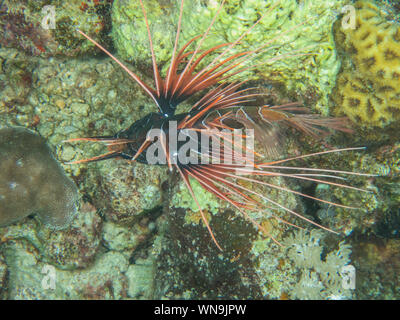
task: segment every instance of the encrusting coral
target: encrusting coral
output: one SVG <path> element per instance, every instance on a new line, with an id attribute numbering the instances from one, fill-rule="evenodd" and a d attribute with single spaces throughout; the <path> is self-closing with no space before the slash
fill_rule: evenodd
<path id="1" fill-rule="evenodd" d="M 295 0 L 268 1 L 260 0 L 226 0 L 202 47 L 209 48 L 220 44 L 233 42 L 264 14 L 263 19 L 241 40 L 239 45 L 231 49 L 232 54 L 258 48 L 263 45 L 267 47 L 256 58 L 257 68 L 242 72 L 243 78 L 260 80 L 265 79 L 270 83 L 281 85 L 290 92 L 294 92 L 300 96 L 309 95 L 317 102 L 315 108 L 323 113 L 327 113 L 328 94 L 333 87 L 340 64 L 336 56 L 331 30 L 331 26 L 339 9 L 346 4 L 347 0 L 301 1 L 301 5 Z M 114 44 L 119 56 L 124 60 L 136 62 L 139 67 L 145 70 L 144 65 L 151 61 L 146 28 L 139 2 L 134 0 L 125 1 L 114 0 L 112 11 L 112 35 Z M 176 33 L 176 23 L 178 16 L 179 1 L 144 1 L 153 39 L 154 50 L 161 68 L 165 71 L 170 59 Z M 182 44 L 205 31 L 219 8 L 219 1 L 186 1 L 182 23 L 180 42 Z M 286 57 L 282 60 L 276 59 L 281 56 Z"/>
<path id="2" fill-rule="evenodd" d="M 31 214 L 36 213 L 42 222 L 56 228 L 62 228 L 69 224 L 77 209 L 78 191 L 74 183 L 64 173 L 61 167 L 52 155 L 43 138 L 24 128 L 18 127 L 0 129 L 0 226 L 5 226 L 20 220 Z"/>
<path id="3" fill-rule="evenodd" d="M 383 127 L 400 119 L 400 26 L 398 22 L 388 20 L 388 14 L 382 10 L 373 1 L 365 0 L 355 2 L 355 28 L 343 28 L 340 21 L 335 22 L 335 38 L 338 49 L 344 56 L 342 71 L 338 76 L 336 87 L 332 95 L 335 106 L 335 112 L 339 114 L 344 113 L 353 121 L 364 126 L 372 126 Z"/>

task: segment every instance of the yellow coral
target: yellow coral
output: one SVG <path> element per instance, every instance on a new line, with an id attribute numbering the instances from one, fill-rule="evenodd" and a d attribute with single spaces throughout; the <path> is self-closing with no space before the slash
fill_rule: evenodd
<path id="1" fill-rule="evenodd" d="M 344 113 L 352 120 L 362 125 L 383 127 L 388 124 L 400 119 L 400 24 L 387 20 L 387 14 L 383 11 L 372 1 L 363 0 L 355 2 L 356 14 L 356 27 L 345 29 L 341 26 L 341 20 L 335 24 L 335 39 L 338 46 L 338 50 L 343 52 L 344 56 L 342 71 L 338 76 L 336 87 L 332 96 L 335 106 L 336 113 Z"/>

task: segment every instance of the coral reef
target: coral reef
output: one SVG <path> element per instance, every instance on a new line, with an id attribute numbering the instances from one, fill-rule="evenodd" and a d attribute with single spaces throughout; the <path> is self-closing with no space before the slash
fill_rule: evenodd
<path id="1" fill-rule="evenodd" d="M 41 261 L 57 266 L 58 269 L 68 270 L 81 269 L 86 268 L 92 264 L 101 243 L 102 221 L 95 208 L 87 203 L 84 203 L 69 228 L 55 232 L 50 228 L 31 220 L 24 224 L 11 225 L 0 230 L 0 237 L 5 244 L 10 243 L 14 241 L 23 240 L 30 242 L 41 257 Z"/>
<path id="2" fill-rule="evenodd" d="M 95 173 L 95 176 L 91 176 L 92 172 L 87 178 L 97 180 L 97 184 L 92 187 L 87 189 L 88 193 L 93 195 L 94 203 L 97 207 L 106 208 L 105 217 L 107 220 L 115 223 L 129 225 L 140 220 L 146 212 L 150 212 L 161 207 L 163 198 L 161 188 L 162 184 L 168 179 L 167 168 L 156 166 L 148 166 L 138 163 L 131 163 L 127 161 L 116 161 L 112 162 L 100 162 L 96 165 L 98 169 Z"/>
<path id="3" fill-rule="evenodd" d="M 400 26 L 399 22 L 388 20 L 388 14 L 383 10 L 372 0 L 363 0 L 355 2 L 356 24 L 354 29 L 341 27 L 341 21 L 335 22 L 335 40 L 339 50 L 343 56 L 342 70 L 338 76 L 336 87 L 332 94 L 332 98 L 336 114 L 346 115 L 357 124 L 367 127 L 384 127 L 399 120 L 400 116 Z"/>
<path id="4" fill-rule="evenodd" d="M 254 299 L 261 298 L 262 295 L 253 271 L 254 264 L 249 255 L 251 243 L 257 236 L 257 231 L 241 217 L 236 216 L 231 210 L 222 211 L 212 217 L 210 223 L 215 235 L 225 250 L 221 253 L 212 242 L 208 233 L 202 222 L 196 224 L 192 223 L 185 223 L 185 211 L 181 209 L 169 209 L 168 215 L 164 215 L 157 221 L 159 232 L 154 244 L 153 253 L 156 263 L 154 298 L 161 299 L 211 299 L 222 298 L 243 299 L 250 297 Z"/>
<path id="5" fill-rule="evenodd" d="M 4 245 L 4 253 L 8 266 L 10 266 L 8 299 L 15 299 L 116 299 L 127 298 L 127 277 L 123 274 L 127 271 L 128 263 L 127 258 L 120 253 L 114 252 L 105 253 L 99 257 L 93 265 L 79 272 L 57 269 L 48 264 L 42 262 L 40 256 L 35 248 L 29 242 L 15 241 L 11 241 Z"/>
<path id="6" fill-rule="evenodd" d="M 342 284 L 343 280 L 341 272 L 343 267 L 348 265 L 350 261 L 351 247 L 343 242 L 339 242 L 339 248 L 326 254 L 324 259 L 322 255 L 324 248 L 320 243 L 323 236 L 320 230 L 313 230 L 307 235 L 302 231 L 298 231 L 295 236 L 289 236 L 285 242 L 288 247 L 288 259 L 294 263 L 294 268 L 298 268 L 301 274 L 300 279 L 294 286 L 294 290 L 287 293 L 294 299 L 347 299 L 352 297 L 351 291 L 343 288 Z"/>
<path id="7" fill-rule="evenodd" d="M 98 251 L 101 241 L 102 221 L 94 207 L 86 203 L 81 208 L 76 218 L 68 229 L 60 231 L 56 233 L 52 232 L 47 228 L 42 228 L 38 230 L 37 235 L 38 239 L 42 244 L 39 249 L 45 258 L 44 260 L 61 268 L 71 270 L 78 268 L 86 268 L 92 264 Z"/>
<path id="8" fill-rule="evenodd" d="M 292 195 L 286 198 L 284 193 L 266 189 L 258 191 L 305 214 L 308 218 L 317 219 L 326 226 L 342 234 L 329 237 L 329 232 L 314 229 L 308 233 L 297 231 L 287 234 L 282 226 L 276 223 L 265 214 L 258 213 L 252 216 L 277 238 L 285 247 L 281 248 L 259 235 L 257 231 L 216 197 L 202 195 L 198 185 L 193 182 L 193 187 L 202 207 L 219 242 L 224 249 L 222 253 L 215 249 L 203 224 L 196 205 L 181 183 L 172 188 L 168 213 L 164 218 L 166 222 L 159 227 L 161 240 L 156 240 L 157 269 L 160 276 L 156 280 L 155 298 L 217 298 L 225 297 L 244 298 L 249 295 L 253 297 L 275 299 L 350 299 L 356 297 L 358 293 L 342 288 L 342 267 L 349 265 L 351 253 L 349 235 L 370 234 L 380 232 L 385 232 L 384 236 L 398 237 L 395 229 L 398 221 L 393 213 L 389 219 L 388 214 L 398 207 L 399 148 L 396 144 L 373 150 L 332 155 L 318 159 L 304 160 L 292 165 L 311 167 L 335 168 L 339 162 L 343 170 L 375 173 L 379 175 L 368 180 L 364 177 L 354 177 L 347 183 L 369 191 L 363 192 L 319 185 L 299 184 L 295 186 L 288 181 L 273 181 L 273 183 L 299 191 L 306 191 L 320 198 L 359 208 L 353 209 L 336 208 L 328 204 L 303 201 Z M 373 285 L 373 281 L 367 281 L 365 288 Z M 299 224 L 298 220 L 290 220 L 290 217 L 283 216 L 290 221 Z M 310 228 L 310 226 L 299 222 L 302 227 Z M 167 278 L 160 278 L 165 274 L 169 274 Z M 360 262 L 352 260 L 353 265 Z M 230 279 L 225 281 L 218 281 L 218 279 Z"/>
<path id="9" fill-rule="evenodd" d="M 78 193 L 75 185 L 64 173 L 62 169 L 52 155 L 49 149 L 42 138 L 26 129 L 13 127 L 0 129 L 0 227 L 20 220 L 35 212 L 42 222 L 57 228 L 64 227 L 69 224 L 76 211 Z"/>
<path id="10" fill-rule="evenodd" d="M 0 50 L 0 114 L 12 112 L 18 114 L 18 106 L 27 104 L 27 100 L 32 88 L 34 80 L 32 74 L 33 69 L 37 66 L 38 62 L 36 61 L 29 61 L 26 59 L 26 55 L 12 49 Z"/>
<path id="11" fill-rule="evenodd" d="M 352 291 L 342 289 L 342 277 L 341 273 L 342 267 L 349 264 L 351 250 L 349 246 L 342 241 L 337 248 L 330 248 L 325 240 L 327 234 L 315 229 L 310 231 L 296 230 L 285 235 L 283 242 L 284 247 L 272 247 L 259 240 L 255 241 L 251 252 L 257 257 L 259 265 L 255 271 L 262 285 L 263 295 L 269 298 L 278 299 L 347 299 L 352 297 Z"/>
<path id="12" fill-rule="evenodd" d="M 82 39 L 82 37 L 75 31 L 78 29 L 92 36 L 100 42 L 104 43 L 108 41 L 107 32 L 110 27 L 110 21 L 109 12 L 113 0 L 89 1 L 74 0 L 69 2 L 59 1 L 57 9 L 57 17 L 55 22 L 57 27 L 53 30 L 51 30 L 51 34 L 57 46 L 56 53 L 68 55 L 75 55 L 87 52 L 92 49 L 92 45 Z"/>
<path id="13" fill-rule="evenodd" d="M 77 28 L 101 40 L 104 36 L 109 27 L 109 11 L 113 0 L 92 1 L 87 1 L 75 0 L 66 2 L 58 0 L 52 1 L 39 1 L 5 0 L 1 2 L 0 13 L 0 45 L 8 47 L 13 47 L 21 50 L 28 54 L 46 56 L 58 54 L 69 55 L 75 55 L 86 52 L 92 48 L 92 45 L 82 39 L 76 31 Z M 54 16 L 46 20 L 46 15 L 52 14 L 43 10 L 49 3 L 54 10 Z M 50 22 L 54 17 L 54 26 L 42 28 L 42 22 Z"/>
<path id="14" fill-rule="evenodd" d="M 185 225 L 200 226 L 207 234 L 198 206 L 183 182 L 180 182 L 170 190 L 169 204 L 170 212 L 173 215 L 183 211 L 184 215 Z M 214 218 L 219 215 L 224 215 L 224 212 L 234 211 L 236 216 L 245 219 L 242 213 L 230 206 L 227 202 L 220 199 L 210 193 L 205 192 L 199 183 L 191 179 L 190 181 L 194 192 L 200 205 L 208 220 L 212 222 Z M 293 217 L 275 209 L 270 210 L 249 212 L 249 216 L 256 221 L 261 224 L 267 229 L 271 236 L 278 237 L 283 229 L 272 216 L 276 215 L 295 223 L 303 223 L 300 221 L 292 221 Z M 272 199 L 277 202 L 284 203 L 286 207 L 303 211 L 304 208 L 296 195 L 286 192 L 279 192 L 279 190 L 257 185 L 249 182 L 245 187 L 249 188 Z M 296 189 L 291 183 L 280 178 L 265 178 L 259 179 L 278 186 Z M 222 239 L 229 238 L 229 234 L 221 234 Z M 262 202 L 266 200 L 258 198 L 257 200 Z M 190 236 L 190 233 L 183 232 L 185 235 Z M 225 245 L 229 246 L 227 243 Z"/>
<path id="15" fill-rule="evenodd" d="M 244 218 L 242 213 L 236 212 L 223 201 L 209 194 L 204 194 L 197 183 L 193 181 L 193 187 L 216 238 L 224 251 L 220 252 L 212 241 L 202 220 L 195 203 L 182 182 L 176 184 L 172 182 L 169 189 L 170 201 L 165 210 L 167 214 L 162 216 L 158 221 L 159 237 L 155 240 L 154 251 L 157 263 L 157 277 L 155 283 L 155 297 L 177 299 L 226 298 L 245 299 L 249 297 L 256 298 L 279 298 L 280 296 L 266 295 L 265 281 L 270 275 L 261 275 L 260 259 L 265 256 L 276 256 L 274 249 L 278 247 L 270 238 L 256 230 L 252 224 Z M 274 237 L 279 241 L 283 241 L 285 228 L 282 224 L 277 223 L 271 214 L 276 214 L 293 223 L 302 224 L 299 220 L 294 221 L 288 215 L 273 211 L 248 213 Z M 247 186 L 280 202 L 293 209 L 304 210 L 297 196 L 259 186 Z M 282 186 L 292 186 L 289 182 L 276 179 L 272 182 Z M 257 245 L 259 249 L 253 250 Z"/>
<path id="16" fill-rule="evenodd" d="M 4 253 L 4 263 L 6 271 L 5 294 L 9 299 L 62 299 L 73 297 L 77 299 L 90 298 L 151 298 L 154 276 L 153 259 L 148 252 L 154 234 L 157 230 L 153 221 L 161 214 L 158 209 L 162 203 L 162 185 L 167 177 L 166 168 L 145 166 L 116 160 L 108 162 L 85 165 L 61 164 L 78 185 L 84 200 L 69 228 L 55 233 L 35 219 L 28 219 L 22 223 L 0 228 L 0 250 Z M 88 136 L 98 133 L 110 134 L 122 129 L 148 112 L 153 107 L 140 91 L 132 91 L 130 82 L 120 80 L 126 77 L 121 70 L 114 68 L 110 61 L 94 59 L 81 60 L 58 58 L 40 60 L 13 54 L 14 49 L 0 48 L 1 56 L 6 57 L 2 66 L 10 74 L 14 74 L 20 65 L 32 65 L 31 73 L 35 85 L 31 87 L 26 101 L 13 104 L 14 112 L 3 112 L 0 118 L 0 126 L 18 125 L 29 127 L 36 116 L 40 119 L 35 128 L 48 142 L 51 149 L 55 151 L 59 159 L 70 161 L 102 152 L 97 145 L 60 143 L 68 138 Z M 42 270 L 46 265 L 55 266 L 58 281 L 56 290 L 44 290 L 41 285 L 43 277 Z M 8 92 L 2 91 L 2 98 L 7 99 Z M 16 255 L 21 255 L 21 260 L 16 260 Z"/>
<path id="17" fill-rule="evenodd" d="M 195 184 L 194 188 L 214 232 L 224 251 L 220 253 L 213 243 L 202 221 L 196 205 L 180 180 L 165 168 L 131 163 L 121 160 L 84 164 L 61 164 L 79 188 L 83 201 L 69 228 L 56 232 L 35 218 L 0 228 L 0 298 L 19 299 L 127 299 L 180 298 L 303 299 L 398 298 L 399 207 L 399 144 L 393 141 L 383 146 L 369 148 L 364 152 L 300 160 L 295 165 L 305 167 L 340 168 L 344 170 L 377 173 L 382 176 L 369 178 L 356 178 L 347 182 L 373 192 L 365 193 L 293 183 L 287 179 L 270 179 L 273 183 L 349 205 L 366 207 L 366 211 L 337 209 L 302 199 L 294 195 L 259 187 L 256 191 L 266 195 L 343 234 L 334 235 L 318 230 L 307 232 L 285 227 L 270 216 L 274 212 L 251 212 L 251 216 L 285 246 L 281 247 L 263 235 L 239 213 Z M 71 138 L 114 134 L 155 109 L 154 103 L 135 87 L 127 76 L 108 59 L 68 57 L 57 55 L 49 59 L 22 54 L 23 47 L 15 45 L 20 49 L 0 47 L 0 126 L 16 125 L 33 128 L 42 135 L 59 159 L 68 162 L 100 154 L 105 147 L 90 143 L 74 144 L 61 142 Z M 339 9 L 346 1 L 297 2 L 286 0 L 271 12 L 263 24 L 243 41 L 243 45 L 250 47 L 260 39 L 265 42 L 273 38 L 277 30 L 289 30 L 296 24 L 306 21 L 299 29 L 277 41 L 290 43 L 281 53 L 321 43 L 320 55 L 299 57 L 260 68 L 262 73 L 249 73 L 249 78 L 270 77 L 271 81 L 257 81 L 268 88 L 279 82 L 303 95 L 313 96 L 321 113 L 329 110 L 320 95 L 328 95 L 338 68 L 330 27 L 337 14 L 327 9 Z M 151 76 L 147 38 L 138 1 L 115 1 L 114 12 L 115 25 L 113 32 L 117 47 L 124 36 L 136 37 L 134 45 L 126 48 L 126 58 L 137 62 L 133 70 L 149 84 Z M 257 19 L 258 13 L 268 11 L 259 1 L 237 1 L 229 0 L 209 38 L 206 46 L 235 39 L 240 31 Z M 156 6 L 149 13 L 157 57 L 164 66 L 168 63 L 176 25 L 176 1 L 145 1 L 145 6 Z M 181 43 L 204 30 L 216 9 L 217 1 L 185 1 L 186 20 Z M 340 269 L 349 263 L 350 243 L 352 247 L 351 264 L 356 267 L 358 281 L 355 292 L 342 290 Z M 73 19 L 85 18 L 96 23 L 100 15 L 93 1 L 80 1 Z M 70 49 L 60 46 L 69 56 L 90 48 L 91 44 L 64 32 L 64 45 L 72 44 Z M 289 144 L 286 149 L 291 155 L 323 150 L 299 136 L 300 145 Z M 344 143 L 339 135 L 329 142 L 336 146 L 355 144 L 354 139 L 364 138 L 353 135 Z M 55 288 L 43 286 L 48 270 L 55 271 Z M 26 1 L 29 10 L 39 11 L 48 0 Z M 280 97 L 293 101 L 279 86 L 270 90 Z M 308 229 L 309 225 L 284 215 L 285 219 Z M 90 28 L 83 30 L 98 39 L 101 34 Z M 317 17 L 321 19 L 315 30 L 310 26 Z M 387 239 L 378 242 L 370 236 Z M 63 2 L 66 7 L 78 2 Z M 126 12 L 122 12 L 122 4 L 126 4 Z M 122 56 L 125 49 L 117 48 Z M 275 54 L 274 47 L 268 53 Z"/>
<path id="18" fill-rule="evenodd" d="M 4 277 L 3 284 L 9 299 L 111 299 L 151 297 L 154 274 L 153 262 L 152 258 L 148 259 L 143 256 L 145 250 L 141 250 L 141 256 L 132 260 L 129 250 L 129 241 L 113 238 L 114 244 L 119 242 L 119 246 L 110 246 L 106 253 L 100 245 L 100 239 L 102 232 L 100 215 L 90 205 L 84 204 L 77 217 L 69 229 L 59 234 L 50 233 L 48 229 L 36 226 L 33 222 L 19 226 L 12 226 L 4 228 L 0 231 L 0 237 L 3 242 L 0 247 L 5 259 L 0 260 L 0 276 Z M 42 284 L 50 269 L 54 277 L 54 287 L 47 287 Z M 110 230 L 104 230 L 104 236 L 111 235 Z M 134 243 L 140 244 L 140 236 Z"/>
<path id="19" fill-rule="evenodd" d="M 350 246 L 342 241 L 339 245 L 329 246 L 325 240 L 327 233 L 319 230 L 305 231 L 293 231 L 282 233 L 279 239 L 282 243 L 283 248 L 267 240 L 247 222 L 228 209 L 213 216 L 210 223 L 216 236 L 224 247 L 224 252 L 219 252 L 207 237 L 205 228 L 200 228 L 194 224 L 185 224 L 182 210 L 171 210 L 165 220 L 158 239 L 156 239 L 153 252 L 156 256 L 157 266 L 154 297 L 178 299 L 227 298 L 244 299 L 248 297 L 257 298 L 280 299 L 348 299 L 354 296 L 351 290 L 342 289 L 342 268 L 350 263 Z"/>
<path id="20" fill-rule="evenodd" d="M 357 276 L 356 283 L 357 287 L 356 294 L 357 299 L 386 300 L 398 300 L 400 293 L 399 280 L 400 282 L 400 239 L 387 239 L 375 237 L 368 239 L 362 237 L 354 239 L 354 252 L 354 262 L 357 272 Z"/>
<path id="21" fill-rule="evenodd" d="M 343 0 L 327 1 L 302 1 L 300 6 L 296 0 L 282 0 L 273 8 L 274 0 L 267 4 L 262 0 L 250 0 L 246 1 L 228 0 L 221 11 L 209 35 L 203 43 L 203 48 L 208 48 L 222 43 L 233 42 L 264 14 L 267 13 L 253 31 L 241 40 L 241 45 L 231 50 L 232 54 L 246 50 L 253 50 L 265 44 L 269 44 L 268 49 L 256 58 L 257 69 L 244 72 L 244 77 L 259 80 L 265 79 L 270 83 L 279 84 L 298 98 L 311 93 L 318 100 L 315 107 L 322 113 L 328 113 L 328 95 L 335 83 L 335 78 L 341 64 L 337 59 L 331 34 L 331 26 L 335 17 L 335 10 L 339 10 L 347 1 Z M 112 35 L 117 52 L 123 59 L 135 62 L 144 71 L 151 60 L 146 30 L 141 9 L 138 1 L 115 0 L 113 4 L 112 15 L 113 26 Z M 145 1 L 157 60 L 163 67 L 164 73 L 170 59 L 175 37 L 179 5 L 176 1 L 167 2 Z M 184 9 L 180 45 L 204 32 L 218 9 L 218 1 L 187 1 Z M 286 58 L 281 60 L 274 59 L 281 54 Z M 313 54 L 299 55 L 310 52 Z"/>
<path id="22" fill-rule="evenodd" d="M 390 220 L 389 216 L 393 210 L 399 207 L 400 203 L 399 191 L 400 181 L 399 175 L 400 169 L 400 151 L 398 143 L 393 145 L 385 145 L 371 152 L 356 152 L 340 158 L 336 155 L 328 158 L 325 165 L 331 167 L 340 160 L 343 169 L 348 169 L 352 170 L 356 167 L 358 172 L 366 172 L 377 175 L 369 179 L 361 178 L 352 178 L 352 184 L 357 187 L 366 190 L 366 192 L 361 192 L 357 190 L 345 190 L 324 185 L 317 185 L 315 189 L 315 195 L 329 201 L 338 202 L 356 209 L 347 209 L 330 206 L 329 204 L 319 204 L 317 215 L 322 223 L 332 229 L 348 235 L 356 230 L 360 233 L 380 232 L 376 228 L 393 230 L 393 226 L 390 226 Z M 390 234 L 384 234 L 386 238 Z M 318 163 L 313 164 L 318 166 Z"/>
<path id="23" fill-rule="evenodd" d="M 13 10 L 9 10 L 8 3 L 3 1 L 0 7 L 0 44 L 3 46 L 17 47 L 21 49 L 26 53 L 36 55 L 45 52 L 46 43 L 48 42 L 48 34 L 40 27 L 38 21 L 34 24 L 28 21 L 23 8 L 17 8 Z"/>
<path id="24" fill-rule="evenodd" d="M 128 296 L 137 299 L 152 299 L 153 297 L 154 286 L 155 276 L 155 265 L 154 261 L 151 257 L 150 259 L 139 259 L 133 264 L 129 266 L 126 272 L 126 275 L 128 279 Z"/>

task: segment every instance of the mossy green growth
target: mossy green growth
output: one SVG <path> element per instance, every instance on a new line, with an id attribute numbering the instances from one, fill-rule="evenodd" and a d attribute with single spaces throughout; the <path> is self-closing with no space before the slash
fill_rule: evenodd
<path id="1" fill-rule="evenodd" d="M 208 212 L 212 214 L 217 214 L 221 206 L 220 202 L 217 197 L 210 192 L 204 192 L 204 188 L 195 180 L 190 178 L 189 180 L 196 198 L 203 211 Z M 180 208 L 189 209 L 190 212 L 195 213 L 199 212 L 198 206 L 184 183 L 182 181 L 176 189 L 176 191 L 171 201 L 171 206 L 176 208 Z M 188 218 L 188 220 L 194 220 L 189 218 Z"/>
<path id="2" fill-rule="evenodd" d="M 112 35 L 114 44 L 119 54 L 124 60 L 140 62 L 145 61 L 151 63 L 151 56 L 149 46 L 148 34 L 145 23 L 141 7 L 139 1 L 121 0 L 114 1 L 112 12 Z M 167 61 L 171 51 L 172 36 L 175 30 L 174 17 L 176 13 L 176 9 L 174 5 L 164 6 L 155 1 L 144 1 L 148 19 L 149 19 L 153 43 L 158 61 L 163 62 Z"/>
<path id="3" fill-rule="evenodd" d="M 231 54 L 255 49 L 265 45 L 266 49 L 249 63 L 257 65 L 256 69 L 246 71 L 241 76 L 246 79 L 266 79 L 273 83 L 281 83 L 290 91 L 303 94 L 312 92 L 318 98 L 317 107 L 322 113 L 327 113 L 327 96 L 333 87 L 340 64 L 337 59 L 331 29 L 337 13 L 349 1 L 345 0 L 312 1 L 308 0 L 301 1 L 291 0 L 274 1 L 256 0 L 227 0 L 224 5 L 202 46 L 203 49 L 212 47 L 222 43 L 233 42 L 251 27 L 261 16 L 265 15 L 258 25 L 251 30 L 231 52 Z M 115 0 L 113 6 L 112 18 L 113 24 L 112 34 L 117 52 L 123 59 L 149 65 L 151 61 L 147 31 L 139 1 L 133 0 Z M 179 1 L 149 1 L 145 2 L 157 60 L 164 74 L 171 58 L 179 13 Z M 219 1 L 208 0 L 204 1 L 186 1 L 183 13 L 180 47 L 188 40 L 205 32 L 219 7 Z"/>

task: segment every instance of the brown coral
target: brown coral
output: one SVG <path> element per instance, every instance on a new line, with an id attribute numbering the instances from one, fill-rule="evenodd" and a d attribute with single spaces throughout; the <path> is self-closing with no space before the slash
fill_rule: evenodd
<path id="1" fill-rule="evenodd" d="M 75 184 L 66 176 L 58 163 L 51 154 L 50 150 L 41 137 L 26 129 L 18 127 L 0 129 L 0 226 L 4 226 L 20 220 L 33 213 L 37 213 L 41 221 L 51 226 L 59 228 L 67 225 L 75 213 L 78 194 Z"/>

